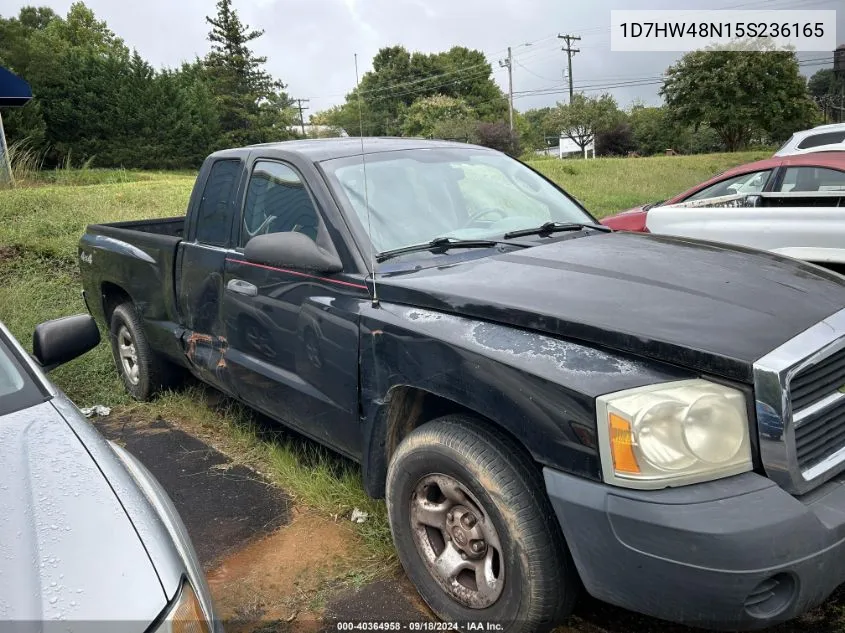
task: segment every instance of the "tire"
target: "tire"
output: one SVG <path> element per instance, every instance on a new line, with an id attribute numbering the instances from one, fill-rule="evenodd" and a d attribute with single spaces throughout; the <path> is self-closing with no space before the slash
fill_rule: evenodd
<path id="1" fill-rule="evenodd" d="M 387 473 L 386 496 L 392 535 L 402 565 L 424 600 L 440 619 L 461 623 L 478 622 L 500 623 L 504 631 L 524 633 L 549 630 L 571 612 L 581 585 L 544 488 L 542 477 L 529 456 L 507 436 L 467 415 L 447 415 L 417 428 L 402 441 L 391 460 Z M 453 573 L 467 564 L 469 569 Z"/>
<path id="2" fill-rule="evenodd" d="M 112 313 L 110 323 L 110 338 L 115 365 L 127 391 L 134 399 L 141 401 L 150 400 L 161 388 L 175 384 L 180 374 L 176 367 L 152 351 L 135 308 L 131 302 L 126 302 L 117 306 Z"/>

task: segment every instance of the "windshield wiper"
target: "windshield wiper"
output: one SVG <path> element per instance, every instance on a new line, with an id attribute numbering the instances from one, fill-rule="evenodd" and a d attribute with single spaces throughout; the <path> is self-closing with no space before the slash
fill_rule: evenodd
<path id="1" fill-rule="evenodd" d="M 380 263 L 391 258 L 408 253 L 429 250 L 440 250 L 444 251 L 453 248 L 487 248 L 506 243 L 494 240 L 466 239 L 460 239 L 448 237 L 436 237 L 430 241 L 389 250 L 377 253 L 375 257 L 376 261 Z"/>
<path id="2" fill-rule="evenodd" d="M 613 230 L 600 224 L 594 224 L 571 222 L 547 222 L 537 227 L 512 231 L 505 234 L 503 238 L 507 239 L 537 234 L 542 235 L 565 231 L 573 231 L 585 229 L 592 229 L 603 232 L 610 232 Z"/>

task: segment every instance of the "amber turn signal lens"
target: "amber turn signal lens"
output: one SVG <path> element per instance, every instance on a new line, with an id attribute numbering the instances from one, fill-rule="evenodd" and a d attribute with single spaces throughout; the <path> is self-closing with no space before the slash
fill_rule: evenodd
<path id="1" fill-rule="evenodd" d="M 612 413 L 609 415 L 610 435 L 610 440 L 613 463 L 615 471 L 619 473 L 640 474 L 640 469 L 633 448 L 633 435 L 630 422 L 617 414 Z"/>
<path id="2" fill-rule="evenodd" d="M 182 594 L 178 605 L 170 617 L 171 631 L 174 633 L 210 633 L 208 624 L 200 604 L 190 584 L 186 583 L 183 588 Z"/>

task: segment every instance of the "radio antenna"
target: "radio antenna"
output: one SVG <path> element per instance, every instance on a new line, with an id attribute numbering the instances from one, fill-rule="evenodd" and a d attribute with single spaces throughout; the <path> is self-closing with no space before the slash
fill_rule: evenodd
<path id="1" fill-rule="evenodd" d="M 376 270 L 375 251 L 373 243 L 371 220 L 370 206 L 368 194 L 368 188 L 367 165 L 364 140 L 363 107 L 362 97 L 360 88 L 357 53 L 354 54 L 357 99 L 358 103 L 362 163 L 364 183 L 364 197 L 367 216 L 368 232 L 371 242 L 371 264 L 373 288 L 372 306 L 377 307 L 379 303 L 376 280 Z"/>

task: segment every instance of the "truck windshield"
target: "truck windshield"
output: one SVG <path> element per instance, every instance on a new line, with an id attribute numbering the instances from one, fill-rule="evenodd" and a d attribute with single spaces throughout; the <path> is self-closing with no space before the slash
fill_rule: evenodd
<path id="1" fill-rule="evenodd" d="M 33 406 L 44 399 L 40 391 L 20 364 L 9 347 L 5 343 L 0 332 L 0 416 L 8 414 L 18 410 Z"/>
<path id="2" fill-rule="evenodd" d="M 368 154 L 366 158 L 366 188 L 364 181 L 364 166 L 360 156 L 328 160 L 322 163 L 330 185 L 353 221 L 358 221 L 360 231 L 367 235 L 375 252 L 383 252 L 446 237 L 472 240 L 501 238 L 507 233 L 539 226 L 547 222 L 598 224 L 581 206 L 561 190 L 519 162 L 500 153 L 470 148 L 448 148 L 444 149 L 418 149 Z"/>

